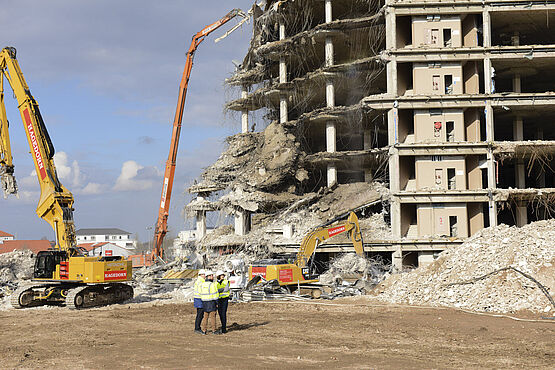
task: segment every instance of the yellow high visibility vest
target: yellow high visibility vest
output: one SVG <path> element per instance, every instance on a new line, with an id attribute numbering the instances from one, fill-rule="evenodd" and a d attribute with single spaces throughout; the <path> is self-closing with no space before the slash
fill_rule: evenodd
<path id="1" fill-rule="evenodd" d="M 204 278 L 203 278 L 199 276 L 195 282 L 194 285 L 194 298 L 196 298 L 200 299 L 201 297 L 200 292 L 200 288 L 201 284 L 205 282 Z"/>
<path id="2" fill-rule="evenodd" d="M 204 281 L 200 286 L 200 298 L 204 301 L 208 301 L 217 300 L 218 298 L 218 291 L 216 283 L 208 281 Z"/>
<path id="3" fill-rule="evenodd" d="M 226 298 L 230 296 L 230 285 L 228 280 L 227 279 L 223 279 L 221 283 L 219 282 L 217 282 L 217 286 L 219 295 L 219 298 Z"/>

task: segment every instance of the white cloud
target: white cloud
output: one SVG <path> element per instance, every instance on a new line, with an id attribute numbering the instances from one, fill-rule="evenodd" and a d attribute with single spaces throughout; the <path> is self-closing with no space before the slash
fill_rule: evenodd
<path id="1" fill-rule="evenodd" d="M 20 179 L 18 177 L 17 182 L 18 186 L 29 187 L 33 187 L 35 188 L 39 186 L 38 183 L 36 172 L 34 169 L 29 175 Z"/>
<path id="2" fill-rule="evenodd" d="M 84 188 L 79 191 L 80 194 L 87 195 L 91 195 L 103 193 L 104 191 L 108 190 L 108 186 L 104 184 L 95 183 L 93 182 L 89 182 Z"/>
<path id="3" fill-rule="evenodd" d="M 158 170 L 153 167 L 145 167 L 134 161 L 130 160 L 123 163 L 120 175 L 117 179 L 113 189 L 117 191 L 123 191 L 144 190 L 152 188 L 159 176 Z"/>
<path id="4" fill-rule="evenodd" d="M 54 154 L 54 161 L 56 169 L 58 176 L 62 183 L 67 182 L 70 187 L 74 188 L 78 187 L 82 184 L 83 179 L 78 162 L 74 160 L 70 163 L 67 153 L 61 151 Z"/>

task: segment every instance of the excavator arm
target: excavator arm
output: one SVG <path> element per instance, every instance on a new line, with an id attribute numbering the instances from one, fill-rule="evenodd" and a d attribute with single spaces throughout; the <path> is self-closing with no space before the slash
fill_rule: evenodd
<path id="1" fill-rule="evenodd" d="M 362 256 L 364 253 L 362 236 L 357 216 L 354 212 L 350 212 L 349 217 L 344 221 L 337 223 L 332 226 L 324 226 L 316 228 L 304 237 L 296 257 L 295 264 L 301 268 L 305 267 L 315 251 L 318 245 L 324 241 L 332 237 L 343 233 L 348 232 L 353 244 L 355 250 L 357 254 Z"/>
<path id="2" fill-rule="evenodd" d="M 238 16 L 245 18 L 248 17 L 241 9 L 233 9 L 221 19 L 207 26 L 193 36 L 190 47 L 188 51 L 185 65 L 179 89 L 178 101 L 173 123 L 173 127 L 170 145 L 169 155 L 166 164 L 157 221 L 155 226 L 154 237 L 154 245 L 152 253 L 152 259 L 163 258 L 163 250 L 162 245 L 164 238 L 167 233 L 167 222 L 175 172 L 176 163 L 182 120 L 189 80 L 192 70 L 195 51 L 208 35 L 234 18 Z"/>
<path id="3" fill-rule="evenodd" d="M 8 123 L 4 103 L 3 82 L 5 76 L 9 83 L 17 100 L 33 160 L 41 191 L 41 195 L 36 211 L 38 216 L 48 222 L 54 230 L 58 249 L 67 251 L 71 254 L 75 254 L 76 239 L 73 218 L 73 196 L 59 181 L 53 159 L 55 151 L 40 113 L 38 104 L 31 94 L 17 61 L 15 47 L 6 47 L 0 53 L 0 136 L 0 173 L 2 177 L 2 186 L 5 196 L 17 193 L 17 187 L 13 173 L 13 167 L 8 130 Z"/>
<path id="4" fill-rule="evenodd" d="M 4 80 L 4 71 L 3 68 L 0 72 L 0 181 L 3 193 L 5 198 L 11 194 L 18 196 L 16 180 L 14 174 L 13 158 L 11 152 L 11 147 L 8 128 L 9 128 L 9 121 L 8 123 L 4 102 L 4 90 L 3 86 Z"/>

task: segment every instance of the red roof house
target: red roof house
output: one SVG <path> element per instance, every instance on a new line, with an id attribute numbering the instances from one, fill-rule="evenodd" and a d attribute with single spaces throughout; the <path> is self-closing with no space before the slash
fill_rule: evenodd
<path id="1" fill-rule="evenodd" d="M 30 250 L 36 254 L 40 251 L 45 251 L 51 248 L 50 241 L 46 240 L 5 240 L 0 246 L 0 253 L 4 253 L 11 252 L 14 250 Z"/>

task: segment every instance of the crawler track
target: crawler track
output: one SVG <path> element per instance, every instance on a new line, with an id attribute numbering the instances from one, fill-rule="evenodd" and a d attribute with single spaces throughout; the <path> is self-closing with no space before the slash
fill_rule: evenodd
<path id="1" fill-rule="evenodd" d="M 133 297 L 133 288 L 127 284 L 115 283 L 117 284 L 101 285 L 80 286 L 69 290 L 65 300 L 66 307 L 70 309 L 82 309 L 113 304 L 122 303 Z"/>

